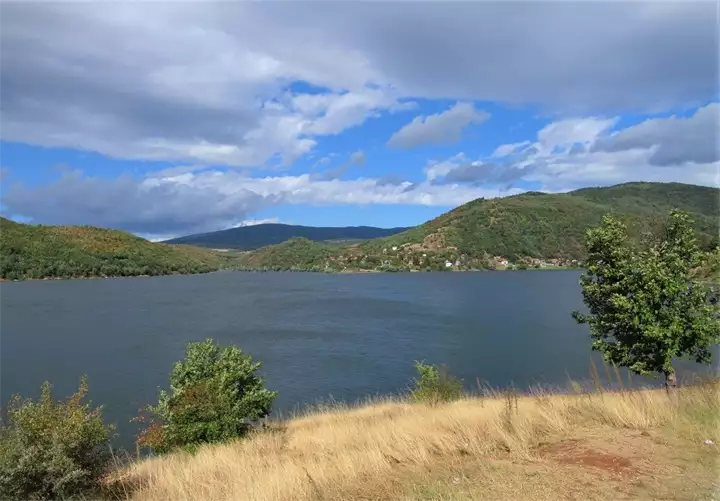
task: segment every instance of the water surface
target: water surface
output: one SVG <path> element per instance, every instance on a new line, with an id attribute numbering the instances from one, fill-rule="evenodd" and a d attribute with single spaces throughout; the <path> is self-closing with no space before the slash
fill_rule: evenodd
<path id="1" fill-rule="evenodd" d="M 369 395 L 395 393 L 405 390 L 414 375 L 413 360 L 447 364 L 470 388 L 478 378 L 492 385 L 525 387 L 534 383 L 566 384 L 568 378 L 587 378 L 590 355 L 587 327 L 576 324 L 569 314 L 583 305 L 578 270 L 463 273 L 429 273 L 340 275 L 297 273 L 216 273 L 207 275 L 99 280 L 49 281 L 3 283 L 1 289 L 0 397 L 4 404 L 13 392 L 36 396 L 42 381 L 51 380 L 59 397 L 73 391 L 81 374 L 88 374 L 93 403 L 105 405 L 107 419 L 117 424 L 125 445 L 135 430 L 127 423 L 140 407 L 156 401 L 158 386 L 166 386 L 172 363 L 182 358 L 186 343 L 209 338 L 237 345 L 262 361 L 267 386 L 280 392 L 275 409 L 285 413 L 321 399 L 355 400 Z"/>

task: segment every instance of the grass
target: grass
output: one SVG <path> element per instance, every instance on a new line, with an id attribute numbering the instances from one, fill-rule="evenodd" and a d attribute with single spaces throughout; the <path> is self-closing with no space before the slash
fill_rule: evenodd
<path id="1" fill-rule="evenodd" d="M 546 499 L 710 499 L 720 488 L 718 477 L 720 406 L 717 381 L 682 387 L 670 394 L 656 389 L 568 394 L 539 393 L 522 396 L 496 393 L 486 397 L 467 397 L 451 403 L 429 405 L 400 400 L 378 400 L 358 407 L 338 406 L 324 408 L 284 421 L 278 421 L 246 440 L 201 448 L 194 456 L 182 453 L 140 461 L 112 474 L 107 482 L 120 499 L 147 500 L 229 500 L 418 499 L 427 500 Z"/>

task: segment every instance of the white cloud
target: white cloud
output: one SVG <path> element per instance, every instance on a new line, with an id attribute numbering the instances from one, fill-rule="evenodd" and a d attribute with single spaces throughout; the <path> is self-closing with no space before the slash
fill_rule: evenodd
<path id="1" fill-rule="evenodd" d="M 279 217 L 272 217 L 274 218 L 252 219 L 247 219 L 239 222 L 231 227 L 243 227 L 259 225 L 264 224 L 276 224 L 280 223 Z"/>
<path id="2" fill-rule="evenodd" d="M 428 181 L 432 181 L 448 174 L 465 160 L 465 155 L 461 152 L 449 159 L 442 161 L 430 161 L 424 169 L 425 176 Z"/>
<path id="3" fill-rule="evenodd" d="M 278 158 L 287 164 L 313 150 L 321 136 L 337 134 L 383 112 L 407 109 L 406 98 L 496 101 L 532 105 L 554 112 L 604 112 L 630 109 L 659 110 L 706 101 L 716 96 L 718 75 L 718 30 L 713 2 L 607 2 L 497 3 L 483 2 L 431 3 L 324 3 L 321 10 L 304 3 L 188 2 L 118 4 L 109 2 L 11 2 L 4 4 L 0 30 L 2 139 L 30 144 L 90 150 L 117 158 L 256 166 Z M 410 124 L 422 141 L 454 140 L 462 128 L 433 129 L 431 121 Z M 292 82 L 306 82 L 314 91 L 288 93 Z M 415 144 L 408 131 L 394 139 L 399 144 Z"/>
<path id="4" fill-rule="evenodd" d="M 542 129 L 538 132 L 536 145 L 541 155 L 546 155 L 551 153 L 558 149 L 568 149 L 577 144 L 582 145 L 587 145 L 592 143 L 598 138 L 600 134 L 610 129 L 617 122 L 618 118 L 606 119 L 602 119 L 592 117 L 588 118 L 569 119 L 553 122 Z"/>
<path id="5" fill-rule="evenodd" d="M 29 217 L 36 221 L 52 224 L 86 224 L 123 229 L 157 239 L 221 229 L 236 225 L 240 221 L 252 220 L 251 215 L 263 209 L 282 204 L 345 205 L 389 204 L 398 205 L 456 206 L 479 197 L 495 197 L 522 191 L 457 185 L 435 185 L 431 183 L 385 182 L 372 178 L 349 180 L 317 180 L 308 175 L 253 178 L 236 171 L 204 170 L 138 180 L 127 177 L 104 179 L 89 177 L 78 171 L 65 172 L 58 181 L 38 188 L 29 188 L 16 184 L 8 187 L 3 200 L 10 214 Z"/>
<path id="6" fill-rule="evenodd" d="M 425 145 L 450 144 L 458 142 L 464 129 L 472 123 L 482 123 L 491 116 L 486 112 L 476 109 L 472 103 L 458 102 L 452 107 L 442 113 L 426 116 L 417 116 L 409 123 L 396 132 L 387 142 L 388 147 L 403 148 L 411 148 Z"/>
<path id="7" fill-rule="evenodd" d="M 503 157 L 515 152 L 531 144 L 530 141 L 523 141 L 517 143 L 505 144 L 498 146 L 491 156 L 495 157 Z"/>
<path id="8" fill-rule="evenodd" d="M 714 103 L 700 109 L 687 119 L 670 118 L 649 120 L 611 133 L 618 120 L 593 117 L 561 120 L 552 123 L 538 131 L 536 141 L 521 150 L 518 155 L 509 155 L 516 150 L 516 145 L 503 145 L 488 159 L 468 159 L 464 155 L 433 163 L 426 168 L 427 178 L 436 184 L 448 183 L 452 184 L 516 186 L 521 182 L 538 184 L 546 191 L 566 191 L 585 186 L 610 185 L 633 181 L 679 182 L 711 186 L 720 186 L 717 144 L 718 124 L 717 116 L 718 104 Z"/>

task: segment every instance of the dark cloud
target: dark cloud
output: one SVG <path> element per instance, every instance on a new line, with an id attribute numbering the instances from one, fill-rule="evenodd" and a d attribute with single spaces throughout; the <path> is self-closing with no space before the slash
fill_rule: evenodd
<path id="1" fill-rule="evenodd" d="M 347 3 L 281 3 L 171 3 L 123 4 L 103 2 L 7 2 L 0 20 L 0 70 L 2 139 L 33 144 L 91 150 L 116 157 L 192 161 L 250 166 L 260 164 L 277 154 L 291 160 L 311 150 L 315 143 L 301 134 L 303 119 L 288 120 L 291 107 L 282 89 L 297 79 L 334 91 L 389 88 L 400 97 L 440 98 L 534 104 L 550 112 L 606 112 L 631 110 L 664 110 L 688 104 L 705 102 L 717 96 L 718 68 L 718 26 L 714 2 L 567 2 Z M 375 103 L 364 103 L 359 111 L 316 116 L 307 130 L 335 133 L 378 109 Z M 420 125 L 414 129 L 431 139 L 436 136 Z"/>
<path id="2" fill-rule="evenodd" d="M 579 112 L 663 109 L 685 104 L 706 102 L 717 95 L 719 30 L 715 2 L 474 2 L 434 3 L 378 2 L 357 4 L 342 2 L 323 4 L 323 9 L 311 9 L 302 4 L 263 4 L 261 9 L 311 30 L 318 30 L 339 46 L 356 48 L 409 95 L 441 98 L 495 100 L 517 103 L 536 103 L 549 110 Z"/>
<path id="3" fill-rule="evenodd" d="M 64 173 L 57 182 L 39 187 L 27 188 L 19 184 L 9 186 L 3 198 L 3 203 L 11 214 L 26 216 L 44 224 L 66 224 L 91 225 L 121 229 L 140 234 L 163 235 L 185 234 L 206 231 L 230 226 L 271 203 L 276 202 L 275 197 L 264 197 L 250 190 L 238 190 L 229 195 L 219 196 L 218 190 L 193 185 L 154 183 L 150 180 L 142 181 L 126 176 L 111 180 L 88 177 L 77 171 Z"/>
<path id="4" fill-rule="evenodd" d="M 639 148 L 643 149 L 656 148 L 649 160 L 650 164 L 658 166 L 666 166 L 682 164 L 687 162 L 710 163 L 720 160 L 718 137 L 720 133 L 720 104 L 712 103 L 696 111 L 691 117 L 685 118 L 674 117 L 649 119 L 637 125 L 624 129 L 613 135 L 597 142 L 593 147 L 593 151 L 617 152 Z"/>
<path id="5" fill-rule="evenodd" d="M 470 163 L 463 163 L 452 169 L 444 176 L 435 180 L 435 184 L 465 183 L 474 185 L 491 184 L 501 184 L 511 186 L 516 181 L 533 172 L 540 167 L 540 162 L 536 162 L 526 165 L 521 166 L 509 163 L 491 163 L 474 162 Z"/>

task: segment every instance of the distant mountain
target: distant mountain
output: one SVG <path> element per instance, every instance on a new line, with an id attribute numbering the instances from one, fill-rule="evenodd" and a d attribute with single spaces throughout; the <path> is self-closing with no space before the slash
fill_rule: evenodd
<path id="1" fill-rule="evenodd" d="M 184 244 L 219 249 L 253 250 L 264 246 L 281 243 L 295 237 L 301 237 L 313 241 L 321 242 L 366 240 L 393 235 L 405 231 L 409 228 L 392 228 L 388 229 L 364 226 L 348 227 L 316 227 L 270 223 L 233 228 L 224 230 L 181 237 L 165 241 L 168 244 Z"/>
<path id="2" fill-rule="evenodd" d="M 83 226 L 51 226 L 22 224 L 0 217 L 0 278 L 9 279 L 73 278 L 203 273 L 231 267 L 236 254 L 214 252 L 210 250 L 184 246 L 176 246 L 154 243 L 122 231 Z"/>
<path id="3" fill-rule="evenodd" d="M 302 240 L 297 240 L 261 249 L 242 256 L 240 260 L 246 267 L 265 269 L 350 270 L 407 270 L 492 268 L 506 261 L 532 266 L 545 261 L 567 264 L 584 259 L 584 235 L 587 228 L 598 225 L 605 214 L 612 213 L 626 221 L 632 234 L 637 238 L 644 232 L 658 227 L 671 209 L 676 208 L 689 213 L 694 220 L 700 245 L 707 250 L 718 245 L 720 205 L 720 189 L 675 183 L 628 183 L 611 187 L 587 188 L 563 194 L 547 194 L 535 192 L 502 198 L 474 200 L 421 225 L 391 236 L 344 246 L 328 246 Z"/>

